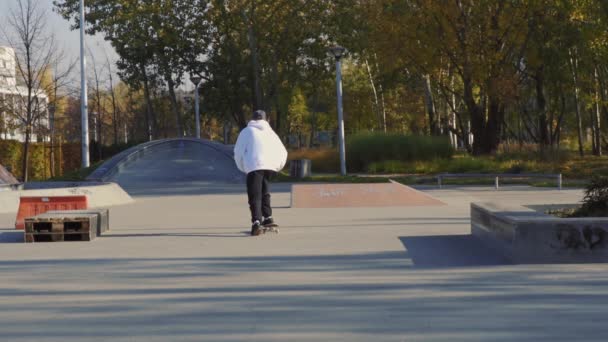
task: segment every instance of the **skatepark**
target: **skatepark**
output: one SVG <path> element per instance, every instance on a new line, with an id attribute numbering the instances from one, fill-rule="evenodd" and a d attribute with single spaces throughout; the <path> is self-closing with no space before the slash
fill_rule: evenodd
<path id="1" fill-rule="evenodd" d="M 320 208 L 293 205 L 291 183 L 272 183 L 274 215 L 281 226 L 281 233 L 250 237 L 248 210 L 244 183 L 233 177 L 234 166 L 218 155 L 204 154 L 194 145 L 170 143 L 127 162 L 107 180 L 117 184 L 85 187 L 81 184 L 63 184 L 73 192 L 85 192 L 111 211 L 111 230 L 91 242 L 22 243 L 22 233 L 14 230 L 15 212 L 0 212 L 0 330 L 5 341 L 446 341 L 575 341 L 584 336 L 587 341 L 605 341 L 608 330 L 602 322 L 608 300 L 607 264 L 514 264 L 471 235 L 470 203 L 498 201 L 505 204 L 564 204 L 580 202 L 582 190 L 506 186 L 497 191 L 488 186 L 426 186 L 404 192 L 404 196 L 423 196 L 432 202 L 405 201 L 398 206 L 340 206 Z"/>

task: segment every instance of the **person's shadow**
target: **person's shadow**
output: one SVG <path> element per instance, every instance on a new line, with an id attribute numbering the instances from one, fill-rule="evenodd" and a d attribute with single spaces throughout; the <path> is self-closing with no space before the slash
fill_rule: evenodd
<path id="1" fill-rule="evenodd" d="M 442 267 L 464 267 L 505 265 L 513 264 L 508 259 L 485 245 L 473 235 L 441 235 L 437 236 L 423 236 L 399 237 L 404 246 L 415 267 L 427 268 Z"/>

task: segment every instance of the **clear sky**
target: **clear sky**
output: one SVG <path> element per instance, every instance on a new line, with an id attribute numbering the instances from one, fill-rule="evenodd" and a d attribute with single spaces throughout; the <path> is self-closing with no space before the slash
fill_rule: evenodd
<path id="1" fill-rule="evenodd" d="M 70 31 L 70 23 L 52 10 L 52 0 L 32 0 L 38 7 L 46 13 L 47 23 L 47 28 L 54 33 L 59 47 L 63 48 L 71 58 L 79 58 L 79 31 Z M 105 64 L 106 52 L 111 61 L 115 61 L 117 56 L 110 44 L 102 39 L 104 38 L 99 36 L 86 36 L 86 45 L 91 51 L 98 65 Z M 18 0 L 0 0 L 0 24 L 6 23 L 6 18 L 11 8 L 16 8 Z M 2 34 L 0 34 L 0 45 L 8 45 L 5 40 Z M 90 61 L 87 61 L 87 70 L 91 67 Z"/>

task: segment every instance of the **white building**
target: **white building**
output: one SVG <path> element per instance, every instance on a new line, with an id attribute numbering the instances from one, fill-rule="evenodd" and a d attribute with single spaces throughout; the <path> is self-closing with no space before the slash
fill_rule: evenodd
<path id="1" fill-rule="evenodd" d="M 23 111 L 23 97 L 27 98 L 28 91 L 27 87 L 18 85 L 16 71 L 16 64 L 15 53 L 12 48 L 0 46 L 0 139 L 7 139 L 16 140 L 21 142 L 25 141 L 25 133 L 17 115 L 12 114 L 16 111 Z M 35 101 L 35 107 L 40 111 L 44 112 L 39 120 L 33 124 L 33 131 L 31 137 L 31 141 L 42 141 L 45 136 L 35 134 L 42 130 L 47 130 L 49 126 L 47 109 L 48 107 L 48 98 L 46 94 L 40 90 L 34 91 Z"/>

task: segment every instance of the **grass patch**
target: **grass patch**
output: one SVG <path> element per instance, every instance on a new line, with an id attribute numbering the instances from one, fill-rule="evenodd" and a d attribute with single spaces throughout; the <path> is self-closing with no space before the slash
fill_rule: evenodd
<path id="1" fill-rule="evenodd" d="M 580 216 L 576 216 L 577 211 L 581 210 L 579 209 L 581 208 L 562 208 L 564 209 L 559 209 L 549 210 L 545 212 L 546 214 L 554 216 L 561 218 L 567 218 L 578 217 Z"/>
<path id="2" fill-rule="evenodd" d="M 571 155 L 567 158 L 561 157 L 555 160 L 529 159 L 510 159 L 502 155 L 495 156 L 475 157 L 464 154 L 459 154 L 450 159 L 438 159 L 426 161 L 403 162 L 391 160 L 372 163 L 366 171 L 373 174 L 394 173 L 433 175 L 440 173 L 529 173 L 552 174 L 561 173 L 565 179 L 590 179 L 595 175 L 608 175 L 608 157 L 587 156 L 583 157 Z M 516 158 L 516 155 L 511 155 L 510 158 Z"/>
<path id="3" fill-rule="evenodd" d="M 104 161 L 97 161 L 89 166 L 89 167 L 71 171 L 59 176 L 54 177 L 47 180 L 48 181 L 85 181 L 87 176 L 91 174 L 94 170 L 98 168 Z"/>

